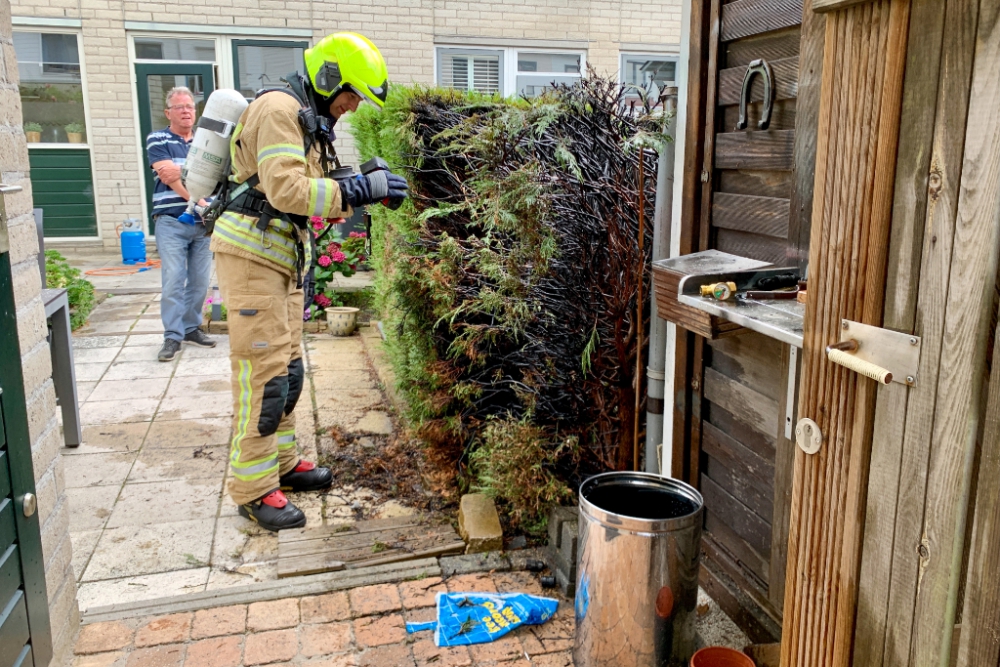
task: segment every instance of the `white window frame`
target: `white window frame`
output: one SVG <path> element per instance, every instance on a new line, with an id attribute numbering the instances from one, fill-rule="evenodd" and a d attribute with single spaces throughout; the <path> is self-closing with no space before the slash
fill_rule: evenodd
<path id="1" fill-rule="evenodd" d="M 95 157 L 91 144 L 92 136 L 92 124 L 85 53 L 81 29 L 20 23 L 15 16 L 13 23 L 13 32 L 21 32 L 51 34 L 73 34 L 76 38 L 80 69 L 85 125 L 87 142 L 79 144 L 42 142 L 30 144 L 31 149 L 64 149 L 89 150 L 97 232 L 96 236 L 51 237 L 44 240 L 55 248 L 61 244 L 69 244 L 103 239 L 103 231 L 99 190 L 97 183 Z"/>
<path id="2" fill-rule="evenodd" d="M 675 63 L 675 75 L 672 84 L 676 87 L 679 74 L 680 60 L 679 55 L 675 54 L 644 52 L 622 51 L 619 55 L 619 63 L 618 82 L 625 85 L 626 59 L 637 59 L 641 58 L 649 60 L 672 61 Z"/>
<path id="3" fill-rule="evenodd" d="M 501 53 L 501 96 L 510 97 L 517 94 L 517 86 L 516 82 L 518 74 L 532 75 L 573 76 L 582 77 L 587 67 L 587 54 L 586 50 L 575 48 L 542 47 L 530 46 L 501 46 L 488 43 L 472 46 L 465 44 L 452 44 L 445 42 L 435 42 L 433 68 L 435 85 L 441 86 L 439 78 L 439 55 L 442 50 L 468 51 L 470 54 L 474 53 L 488 51 Z M 545 53 L 561 55 L 572 55 L 580 57 L 580 73 L 518 72 L 518 52 L 531 53 Z"/>

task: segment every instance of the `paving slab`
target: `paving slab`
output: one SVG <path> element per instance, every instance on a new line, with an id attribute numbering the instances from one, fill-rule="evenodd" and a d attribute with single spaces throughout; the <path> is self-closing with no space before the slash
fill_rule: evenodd
<path id="1" fill-rule="evenodd" d="M 166 420 L 183 420 L 225 417 L 232 414 L 233 406 L 232 396 L 229 392 L 223 393 L 216 392 L 208 394 L 200 394 L 174 395 L 163 398 L 156 417 Z"/>
<path id="2" fill-rule="evenodd" d="M 147 361 L 119 361 L 112 364 L 103 378 L 107 380 L 132 380 L 150 378 L 168 378 L 172 376 L 178 363 L 176 359 L 170 362 L 159 362 L 155 358 Z"/>
<path id="3" fill-rule="evenodd" d="M 161 399 L 139 398 L 108 401 L 86 401 L 80 407 L 80 417 L 82 425 L 115 424 L 151 421 Z"/>
<path id="4" fill-rule="evenodd" d="M 163 341 L 163 336 L 158 334 L 135 334 L 133 335 L 129 335 L 124 344 L 125 347 L 144 346 L 162 345 Z"/>
<path id="5" fill-rule="evenodd" d="M 115 358 L 119 351 L 119 347 L 97 347 L 95 348 L 86 348 L 74 349 L 73 357 L 76 364 L 91 363 L 106 363 L 110 364 Z"/>
<path id="6" fill-rule="evenodd" d="M 70 525 L 74 531 L 99 530 L 104 527 L 112 513 L 120 488 L 115 486 L 96 486 L 92 487 L 67 488 L 65 492 L 69 502 L 69 511 Z"/>
<path id="7" fill-rule="evenodd" d="M 162 346 L 163 340 L 161 339 L 154 345 L 146 345 L 127 347 L 122 347 L 121 350 L 115 360 L 119 362 L 157 361 L 157 354 Z"/>
<path id="8" fill-rule="evenodd" d="M 103 530 L 88 530 L 86 531 L 78 531 L 70 533 L 73 555 L 72 562 L 76 580 L 79 581 L 83 574 L 86 566 L 95 549 Z"/>
<path id="9" fill-rule="evenodd" d="M 96 363 L 74 363 L 74 368 L 75 376 L 77 381 L 98 381 L 103 376 L 110 366 L 110 362 L 98 362 Z"/>
<path id="10" fill-rule="evenodd" d="M 97 381 L 77 381 L 76 385 L 77 391 L 77 400 L 82 403 L 88 399 L 93 390 L 97 385 Z"/>
<path id="11" fill-rule="evenodd" d="M 107 528 L 150 524 L 152 518 L 155 522 L 151 525 L 184 521 L 192 519 L 207 519 L 216 516 L 221 485 L 221 480 L 171 480 L 169 481 L 128 484 L 123 487 L 107 524 Z M 210 528 L 212 522 L 208 520 L 207 524 Z"/>
<path id="12" fill-rule="evenodd" d="M 141 317 L 135 323 L 129 332 L 134 333 L 163 333 L 164 327 L 158 315 L 155 319 L 149 319 Z"/>
<path id="13" fill-rule="evenodd" d="M 152 448 L 195 447 L 217 445 L 228 445 L 230 440 L 232 418 L 215 418 L 184 420 L 167 420 L 156 418 L 149 427 L 149 432 L 146 438 L 146 446 Z"/>
<path id="14" fill-rule="evenodd" d="M 162 398 L 170 382 L 169 377 L 161 378 L 141 378 L 133 380 L 115 380 L 105 379 L 100 382 L 87 400 L 92 401 L 116 401 L 124 398 L 133 399 L 158 399 Z"/>
<path id="15" fill-rule="evenodd" d="M 107 453 L 97 453 L 66 457 L 64 461 L 64 475 L 66 488 L 75 488 L 93 486 L 113 486 L 120 487 L 125 481 L 138 455 L 137 452 L 119 451 Z"/>
<path id="16" fill-rule="evenodd" d="M 220 393 L 231 396 L 231 376 L 228 372 L 224 374 L 212 375 L 182 376 L 173 378 L 166 395 L 168 399 L 177 396 L 183 397 L 187 396 Z M 185 352 L 194 352 L 193 348 Z"/>
<path id="17" fill-rule="evenodd" d="M 109 347 L 117 349 L 123 345 L 127 337 L 123 335 L 113 336 L 82 336 L 74 333 L 73 344 L 74 351 L 84 349 L 88 349 L 104 347 Z"/>
<path id="18" fill-rule="evenodd" d="M 83 426 L 83 442 L 78 448 L 65 448 L 60 451 L 65 456 L 69 456 L 116 451 L 137 451 L 142 447 L 143 441 L 151 425 L 147 422 L 138 422 L 134 423 L 110 424 Z"/>
<path id="19" fill-rule="evenodd" d="M 231 365 L 228 356 L 209 358 L 189 358 L 182 356 L 177 368 L 176 377 L 192 376 L 219 375 L 231 372 Z"/>
<path id="20" fill-rule="evenodd" d="M 84 582 L 103 580 L 209 567 L 213 528 L 212 521 L 198 520 L 123 526 L 104 530 L 83 577 Z M 207 583 L 207 575 L 203 583 Z"/>
<path id="21" fill-rule="evenodd" d="M 208 337 L 217 342 L 216 348 L 207 348 L 191 345 L 186 345 L 183 347 L 184 357 L 188 359 L 199 358 L 207 359 L 228 358 L 230 353 L 230 347 L 228 341 L 228 336 L 212 334 Z"/>
<path id="22" fill-rule="evenodd" d="M 180 480 L 210 480 L 213 484 L 224 477 L 227 462 L 228 446 L 215 446 L 186 447 L 176 448 L 144 448 L 138 457 L 128 476 L 127 484 Z"/>
<path id="23" fill-rule="evenodd" d="M 78 587 L 78 599 L 81 612 L 85 612 L 89 609 L 108 605 L 157 599 L 163 597 L 197 593 L 205 590 L 211 568 L 207 567 L 195 568 L 91 582 L 81 583 Z"/>

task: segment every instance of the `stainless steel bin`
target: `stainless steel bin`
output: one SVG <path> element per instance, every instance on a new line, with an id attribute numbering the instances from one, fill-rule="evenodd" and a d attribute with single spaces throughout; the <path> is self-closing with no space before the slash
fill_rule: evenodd
<path id="1" fill-rule="evenodd" d="M 694 651 L 700 539 L 705 505 L 699 492 L 684 482 L 646 473 L 614 472 L 593 476 L 580 485 L 579 560 L 575 606 L 577 624 L 574 651 L 575 667 L 660 667 L 686 665 Z"/>

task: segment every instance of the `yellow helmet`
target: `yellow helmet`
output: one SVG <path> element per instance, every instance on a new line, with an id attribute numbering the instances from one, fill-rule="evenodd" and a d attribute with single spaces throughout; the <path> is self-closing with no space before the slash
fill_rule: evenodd
<path id="1" fill-rule="evenodd" d="M 343 32 L 329 35 L 304 52 L 304 57 L 309 80 L 316 94 L 330 100 L 344 90 L 351 90 L 381 108 L 386 100 L 388 89 L 387 66 L 377 47 L 365 37 L 355 33 Z"/>

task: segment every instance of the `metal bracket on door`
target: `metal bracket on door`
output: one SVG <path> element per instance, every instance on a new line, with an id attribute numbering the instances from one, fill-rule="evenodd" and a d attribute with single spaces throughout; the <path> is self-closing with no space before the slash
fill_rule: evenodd
<path id="1" fill-rule="evenodd" d="M 882 384 L 896 382 L 911 386 L 917 386 L 921 341 L 919 337 L 851 321 L 846 319 L 841 322 L 840 342 L 826 348 L 829 361 L 842 365 Z"/>
<path id="2" fill-rule="evenodd" d="M 757 74 L 762 75 L 764 83 L 764 89 L 763 110 L 757 127 L 762 130 L 767 130 L 770 123 L 775 93 L 774 78 L 771 66 L 763 59 L 756 59 L 749 64 L 743 80 L 739 109 L 739 118 L 736 129 L 741 130 L 747 129 L 748 122 L 747 117 L 747 109 L 751 92 L 752 81 Z"/>

